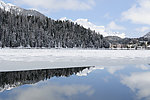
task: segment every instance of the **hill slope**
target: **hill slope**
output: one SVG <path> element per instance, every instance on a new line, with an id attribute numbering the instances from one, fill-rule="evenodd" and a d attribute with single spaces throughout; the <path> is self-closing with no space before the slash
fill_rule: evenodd
<path id="1" fill-rule="evenodd" d="M 98 34 L 96 32 L 89 30 L 91 29 L 86 29 L 83 27 L 79 25 L 69 21 L 59 21 L 61 20 L 56 21 L 46 17 L 41 18 L 41 16 L 27 14 L 18 14 L 7 11 L 3 10 L 5 9 L 0 9 L 0 46 L 3 47 L 40 47 L 53 48 L 57 47 L 64 48 L 72 48 L 76 47 L 81 48 L 103 48 L 101 47 L 107 48 L 109 47 L 109 43 L 102 35 Z M 20 12 L 23 13 L 25 12 Z"/>
<path id="2" fill-rule="evenodd" d="M 147 33 L 147 34 L 142 37 L 146 38 L 150 38 L 150 32 Z"/>
<path id="3" fill-rule="evenodd" d="M 6 3 L 0 0 L 0 6 L 1 10 L 9 12 L 12 14 L 18 15 L 31 16 L 37 16 L 41 18 L 45 18 L 45 16 L 39 12 L 35 10 L 27 10 L 16 6 L 9 3 L 6 4 Z"/>

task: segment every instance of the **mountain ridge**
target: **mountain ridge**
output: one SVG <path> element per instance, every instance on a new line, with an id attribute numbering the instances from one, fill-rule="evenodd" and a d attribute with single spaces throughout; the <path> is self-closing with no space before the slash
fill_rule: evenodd
<path id="1" fill-rule="evenodd" d="M 45 16 L 44 17 L 38 16 L 36 12 L 31 15 L 29 14 L 32 13 L 28 10 L 25 10 L 21 8 L 16 8 L 15 6 L 8 4 L 4 4 L 2 3 L 0 7 L 4 9 L 0 9 L 0 47 L 4 48 L 5 47 L 12 47 L 10 48 L 19 47 L 38 48 L 109 48 L 109 42 L 100 34 L 96 33 L 96 32 L 89 29 L 87 29 L 80 25 L 72 22 L 70 21 L 52 20 L 52 19 Z M 5 10 L 6 5 L 9 9 Z M 11 9 L 14 7 L 16 9 Z"/>
<path id="2" fill-rule="evenodd" d="M 145 40 L 147 41 L 147 39 L 142 39 L 145 38 L 150 37 L 150 32 L 143 36 L 143 38 L 121 38 L 117 36 L 111 36 L 103 37 L 100 33 L 90 29 L 91 28 L 86 28 L 94 24 L 92 24 L 87 20 L 89 19 L 79 19 L 75 21 L 70 20 L 66 20 L 66 18 L 59 20 L 54 20 L 45 16 L 39 12 L 34 10 L 27 10 L 8 3 L 9 4 L 5 4 L 2 0 L 0 3 L 0 47 L 4 48 L 5 47 L 13 47 L 11 48 L 18 47 L 41 48 L 45 47 L 46 48 L 109 48 L 111 44 L 117 44 L 126 45 L 123 47 L 127 47 L 127 45 L 134 44 L 140 44 L 137 42 Z M 86 27 L 84 26 L 88 23 L 90 25 Z M 98 27 L 98 28 L 103 29 L 104 27 L 100 26 L 102 27 Z"/>
<path id="3" fill-rule="evenodd" d="M 4 1 L 0 0 L 0 8 L 5 11 L 9 12 L 13 14 L 19 15 L 30 16 L 39 16 L 40 18 L 44 18 L 47 17 L 43 14 L 35 10 L 27 10 L 14 5 L 9 3 L 5 3 Z"/>
<path id="4" fill-rule="evenodd" d="M 146 38 L 149 38 L 150 40 L 150 32 L 149 32 L 142 37 Z"/>
<path id="5" fill-rule="evenodd" d="M 117 36 L 123 38 L 127 37 L 126 36 L 125 33 L 114 32 L 110 31 L 106 31 L 106 27 L 104 26 L 99 26 L 94 24 L 87 19 L 80 18 L 75 20 L 76 21 L 70 20 L 72 19 L 68 19 L 65 17 L 59 19 L 63 21 L 64 21 L 68 20 L 72 22 L 76 23 L 82 26 L 87 29 L 89 28 L 94 31 L 95 31 L 100 34 L 104 36 L 104 37 L 111 36 Z"/>
<path id="6" fill-rule="evenodd" d="M 85 19 L 81 18 L 76 20 L 77 21 L 70 20 L 72 19 L 68 19 L 65 17 L 60 19 L 60 20 L 64 21 L 68 20 L 72 22 L 76 23 L 82 26 L 87 29 L 89 28 L 93 31 L 95 31 L 100 34 L 104 36 L 104 37 L 109 36 L 118 36 L 122 38 L 125 38 L 125 36 L 122 32 L 122 34 L 115 32 L 106 32 L 105 26 L 98 26 L 92 23 L 87 19 Z M 37 16 L 41 18 L 42 19 L 44 19 L 46 16 L 38 11 L 34 10 L 28 10 L 24 9 L 12 4 L 3 2 L 4 1 L 0 0 L 0 8 L 4 10 L 12 13 L 17 15 L 32 16 Z"/>

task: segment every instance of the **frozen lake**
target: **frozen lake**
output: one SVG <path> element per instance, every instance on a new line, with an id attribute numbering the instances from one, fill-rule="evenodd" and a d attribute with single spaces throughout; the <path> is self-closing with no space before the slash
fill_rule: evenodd
<path id="1" fill-rule="evenodd" d="M 0 67 L 0 71 L 10 71 L 23 70 L 40 69 L 57 68 L 72 67 L 91 66 L 101 67 L 108 66 L 128 65 L 131 64 L 137 65 L 146 64 L 150 64 L 150 51 L 146 50 L 92 50 L 72 49 L 0 49 L 0 63 L 1 63 Z"/>
<path id="2" fill-rule="evenodd" d="M 149 86 L 150 82 L 150 51 L 146 50 L 97 50 L 67 49 L 0 49 L 0 100 L 61 100 L 150 100 L 150 90 Z"/>

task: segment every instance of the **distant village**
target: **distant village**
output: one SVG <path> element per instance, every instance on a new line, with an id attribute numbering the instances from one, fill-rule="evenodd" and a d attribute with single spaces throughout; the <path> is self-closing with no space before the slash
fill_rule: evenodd
<path id="1" fill-rule="evenodd" d="M 124 49 L 131 50 L 129 49 L 133 50 L 131 49 L 135 50 L 144 49 L 150 50 L 150 32 L 148 33 L 144 36 L 139 38 L 125 38 L 123 39 L 119 37 L 115 36 L 112 36 L 104 37 L 109 41 L 110 45 L 110 49 Z"/>
<path id="2" fill-rule="evenodd" d="M 142 49 L 149 49 L 150 51 L 150 42 L 146 41 L 138 41 L 138 43 L 135 43 L 131 42 L 127 44 L 123 44 L 117 43 L 116 44 L 110 43 L 110 48 L 113 49 L 135 49 L 133 50 Z"/>

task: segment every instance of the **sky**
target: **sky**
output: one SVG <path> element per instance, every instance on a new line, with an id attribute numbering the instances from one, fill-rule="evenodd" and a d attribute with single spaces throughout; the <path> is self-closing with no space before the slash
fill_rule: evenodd
<path id="1" fill-rule="evenodd" d="M 144 35 L 148 32 L 150 31 L 150 0 L 3 0 L 4 2 L 13 4 L 20 7 L 27 9 L 34 9 L 39 11 L 49 17 L 56 20 L 59 19 L 63 18 L 72 20 L 72 21 L 76 22 L 80 21 L 79 23 L 83 24 L 88 24 L 87 27 L 92 26 L 90 28 L 94 30 L 95 29 L 101 30 L 100 32 L 104 32 L 101 34 L 109 35 L 105 33 L 114 34 L 121 34 L 122 37 L 140 37 Z M 93 28 L 92 24 L 93 25 L 95 26 Z"/>

